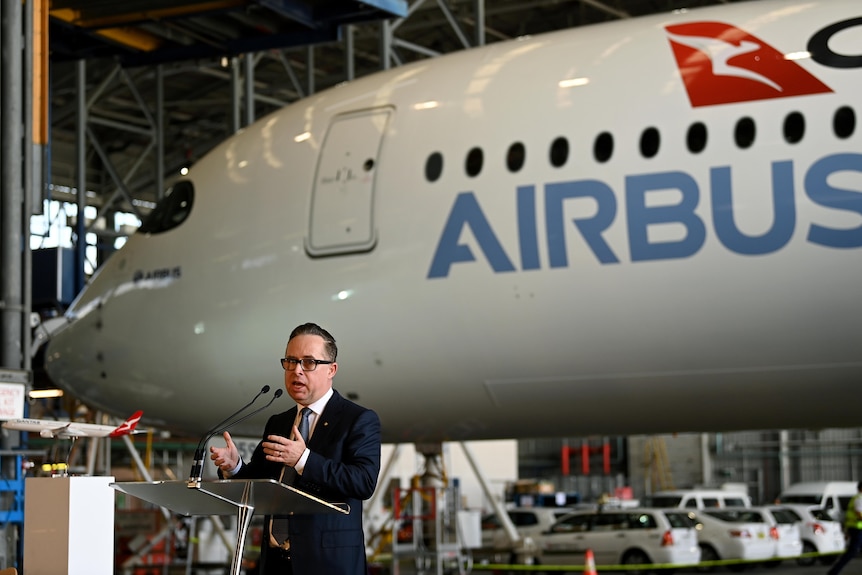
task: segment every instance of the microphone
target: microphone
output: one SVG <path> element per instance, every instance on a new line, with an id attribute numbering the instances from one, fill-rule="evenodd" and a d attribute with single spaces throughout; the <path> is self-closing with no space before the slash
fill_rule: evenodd
<path id="1" fill-rule="evenodd" d="M 188 487 L 193 487 L 199 485 L 203 474 L 204 454 L 204 450 L 207 443 L 214 435 L 227 429 L 256 414 L 270 406 L 274 400 L 280 397 L 283 393 L 282 389 L 277 390 L 274 395 L 267 404 L 239 419 L 234 419 L 253 404 L 260 396 L 267 393 L 270 389 L 270 385 L 264 385 L 254 398 L 247 404 L 220 422 L 208 431 L 208 432 L 199 442 L 195 451 L 193 464 L 188 482 Z"/>

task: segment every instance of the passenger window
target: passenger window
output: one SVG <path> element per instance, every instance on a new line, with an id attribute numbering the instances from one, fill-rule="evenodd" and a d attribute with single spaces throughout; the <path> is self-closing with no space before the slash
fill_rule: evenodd
<path id="1" fill-rule="evenodd" d="M 523 167 L 525 160 L 525 148 L 524 144 L 520 142 L 515 142 L 509 148 L 506 157 L 506 165 L 510 172 L 518 172 Z"/>
<path id="2" fill-rule="evenodd" d="M 752 146 L 755 140 L 756 130 L 754 122 L 750 117 L 743 117 L 737 122 L 734 134 L 735 142 L 739 148 L 746 149 Z"/>
<path id="3" fill-rule="evenodd" d="M 482 519 L 481 528 L 482 530 L 497 529 L 501 527 L 501 526 L 496 517 L 497 516 L 489 515 Z"/>
<path id="4" fill-rule="evenodd" d="M 696 522 L 692 513 L 679 513 L 667 512 L 665 515 L 672 527 L 677 528 L 693 528 L 696 526 Z"/>
<path id="5" fill-rule="evenodd" d="M 658 131 L 655 127 L 648 128 L 642 133 L 640 143 L 640 150 L 643 157 L 648 158 L 652 158 L 658 153 L 660 142 L 660 135 Z"/>
<path id="6" fill-rule="evenodd" d="M 434 152 L 426 159 L 425 171 L 426 179 L 430 182 L 434 182 L 438 180 L 442 174 L 443 164 L 443 158 L 441 152 Z"/>
<path id="7" fill-rule="evenodd" d="M 847 106 L 843 106 L 836 111 L 833 120 L 833 129 L 836 135 L 840 138 L 845 139 L 851 136 L 855 132 L 856 122 L 855 113 L 853 109 Z"/>
<path id="8" fill-rule="evenodd" d="M 611 158 L 613 151 L 614 143 L 612 135 L 607 132 L 603 132 L 597 136 L 594 143 L 594 158 L 600 163 L 605 163 Z"/>
<path id="9" fill-rule="evenodd" d="M 584 517 L 572 523 L 572 531 L 579 532 L 584 532 L 589 530 L 589 521 L 587 517 Z"/>
<path id="10" fill-rule="evenodd" d="M 569 148 L 568 141 L 563 137 L 557 137 L 552 143 L 550 151 L 550 161 L 552 166 L 557 167 L 563 166 L 567 161 L 569 153 Z"/>
<path id="11" fill-rule="evenodd" d="M 711 507 L 716 508 L 720 507 L 719 499 L 715 498 L 705 498 L 704 497 L 703 502 L 704 507 Z"/>
<path id="12" fill-rule="evenodd" d="M 654 517 L 648 514 L 633 514 L 629 519 L 629 528 L 635 528 L 644 529 L 655 528 L 657 525 Z"/>
<path id="13" fill-rule="evenodd" d="M 697 501 L 694 499 L 688 499 L 685 503 L 685 508 L 697 508 Z"/>
<path id="14" fill-rule="evenodd" d="M 596 515 L 593 525 L 595 531 L 609 531 L 629 528 L 625 515 L 616 513 L 611 514 Z"/>
<path id="15" fill-rule="evenodd" d="M 587 525 L 590 517 L 585 516 L 583 517 L 573 517 L 565 521 L 554 524 L 551 528 L 551 531 L 556 533 L 583 532 L 588 530 Z"/>
<path id="16" fill-rule="evenodd" d="M 707 131 L 705 126 L 702 122 L 697 122 L 691 125 L 687 133 L 687 145 L 689 150 L 693 153 L 699 153 L 704 150 L 707 142 Z"/>
<path id="17" fill-rule="evenodd" d="M 739 522 L 765 522 L 764 518 L 760 513 L 753 511 L 749 511 L 745 512 L 740 512 L 737 517 Z"/>
<path id="18" fill-rule="evenodd" d="M 465 171 L 469 177 L 476 177 L 481 172 L 483 165 L 483 153 L 481 149 L 482 148 L 474 147 L 468 153 L 465 164 Z"/>
<path id="19" fill-rule="evenodd" d="M 791 112 L 785 119 L 783 128 L 785 140 L 789 143 L 797 143 L 802 140 L 805 130 L 805 120 L 801 113 L 797 112 Z"/>

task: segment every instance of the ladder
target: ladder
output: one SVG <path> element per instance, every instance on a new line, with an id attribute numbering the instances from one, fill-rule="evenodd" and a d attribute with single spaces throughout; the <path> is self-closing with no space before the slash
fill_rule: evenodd
<path id="1" fill-rule="evenodd" d="M 667 454 L 666 444 L 664 438 L 660 436 L 652 436 L 647 438 L 645 445 L 644 456 L 644 462 L 645 474 L 651 483 L 648 486 L 647 493 L 657 490 L 669 490 L 674 488 L 671 470 Z"/>

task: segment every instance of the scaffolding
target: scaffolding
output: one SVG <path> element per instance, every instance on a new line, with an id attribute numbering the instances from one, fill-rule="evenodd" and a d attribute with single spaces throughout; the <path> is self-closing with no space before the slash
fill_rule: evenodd
<path id="1" fill-rule="evenodd" d="M 465 575 L 472 570 L 472 556 L 465 538 L 469 539 L 461 525 L 457 488 L 447 487 L 413 487 L 403 489 L 395 486 L 393 494 L 394 531 L 392 539 L 392 575 L 399 575 L 401 560 L 413 560 L 415 564 L 415 574 L 420 575 L 433 570 L 438 575 L 445 573 L 455 573 Z"/>

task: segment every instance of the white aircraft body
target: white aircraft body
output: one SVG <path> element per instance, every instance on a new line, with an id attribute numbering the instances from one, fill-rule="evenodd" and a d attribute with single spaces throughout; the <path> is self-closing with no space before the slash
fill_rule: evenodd
<path id="1" fill-rule="evenodd" d="M 482 47 L 385 71 L 311 96 L 258 121 L 201 158 L 127 244 L 105 263 L 66 314 L 69 323 L 52 337 L 46 355 L 47 370 L 57 383 L 97 409 L 116 412 L 141 405 L 152 425 L 200 433 L 252 397 L 262 384 L 282 385 L 285 342 L 292 327 L 311 320 L 331 330 L 341 347 L 335 389 L 380 413 L 385 441 L 396 442 L 583 435 L 859 426 L 858 388 L 862 382 L 862 12 L 859 0 L 762 0 L 571 29 Z M 234 430 L 257 436 L 267 416 L 290 406 L 288 398 Z"/>
<path id="2" fill-rule="evenodd" d="M 24 418 L 4 421 L 2 427 L 9 429 L 35 433 L 39 433 L 41 437 L 50 438 L 108 437 L 117 437 L 137 432 L 136 427 L 142 417 L 143 411 L 137 411 L 118 426 L 86 423 L 82 422 Z"/>

